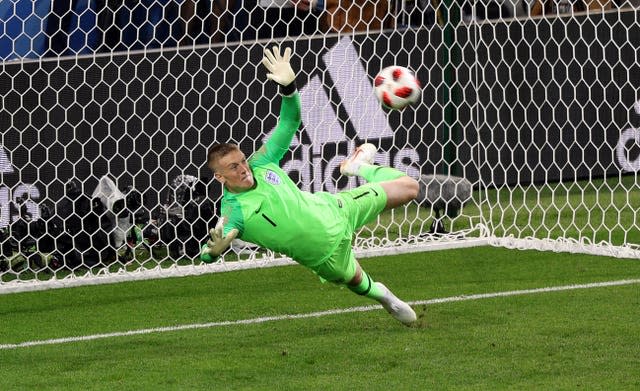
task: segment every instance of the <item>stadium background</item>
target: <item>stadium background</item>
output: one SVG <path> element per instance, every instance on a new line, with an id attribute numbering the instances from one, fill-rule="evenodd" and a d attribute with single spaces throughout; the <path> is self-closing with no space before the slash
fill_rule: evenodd
<path id="1" fill-rule="evenodd" d="M 423 102 L 412 115 L 389 114 L 389 127 L 397 131 L 392 139 L 379 141 L 390 152 L 411 144 L 420 156 L 419 170 L 424 174 L 450 172 L 468 179 L 477 186 L 496 186 L 620 175 L 621 168 L 638 167 L 639 152 L 632 142 L 615 152 L 624 130 L 640 125 L 640 116 L 633 108 L 637 98 L 634 86 L 640 85 L 640 67 L 634 57 L 640 42 L 637 12 L 626 12 L 609 14 L 574 17 L 561 24 L 536 23 L 486 24 L 471 28 L 462 24 L 456 30 L 457 42 L 444 42 L 441 29 L 424 29 L 347 37 L 372 81 L 379 67 L 395 62 L 408 64 L 425 84 Z M 223 46 L 124 53 L 5 63 L 0 74 L 0 91 L 5 103 L 0 118 L 4 130 L 3 147 L 10 165 L 2 172 L 3 186 L 12 189 L 14 201 L 22 188 L 33 201 L 62 198 L 65 183 L 73 177 L 83 182 L 85 192 L 91 193 L 102 175 L 111 174 L 120 188 L 131 185 L 146 194 L 150 209 L 163 199 L 161 195 L 173 177 L 180 174 L 209 176 L 205 166 L 207 148 L 213 141 L 239 140 L 242 149 L 253 150 L 264 132 L 275 125 L 278 102 L 269 98 L 276 94 L 275 86 L 264 86 L 251 64 L 259 64 L 263 46 L 232 44 Z M 332 93 L 331 76 L 315 61 L 338 42 L 338 36 L 290 41 L 300 62 L 299 87 L 303 87 L 312 76 L 319 75 L 349 138 L 361 142 L 340 105 L 340 97 Z M 447 82 L 443 50 L 460 54 L 453 83 Z M 444 118 L 446 92 L 459 107 L 455 118 Z M 334 147 L 321 149 L 324 163 L 347 146 L 338 141 Z M 616 26 L 605 34 L 598 26 L 599 17 Z M 16 215 L 15 205 L 4 199 L 4 208 Z M 215 199 L 220 186 L 212 186 L 212 195 Z M 284 162 L 297 156 L 294 149 Z M 424 50 L 405 50 L 419 45 Z M 2 223 L 9 223 L 5 212 Z"/>

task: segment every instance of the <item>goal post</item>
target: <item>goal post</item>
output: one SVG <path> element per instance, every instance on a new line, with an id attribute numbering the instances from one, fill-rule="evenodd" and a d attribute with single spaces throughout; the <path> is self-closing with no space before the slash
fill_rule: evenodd
<path id="1" fill-rule="evenodd" d="M 539 19 L 530 22 L 478 26 L 475 53 L 477 57 L 478 137 L 478 168 L 483 187 L 487 188 L 483 214 L 492 234 L 492 244 L 510 247 L 579 252 L 634 258 L 640 258 L 638 227 L 640 140 L 637 128 L 640 118 L 638 107 L 640 81 L 637 48 L 640 43 L 637 11 L 614 11 L 601 14 L 582 13 L 551 20 Z M 500 159 L 506 154 L 509 160 Z"/>
<path id="2" fill-rule="evenodd" d="M 221 187 L 206 169 L 206 151 L 213 142 L 236 142 L 247 155 L 258 148 L 276 125 L 280 99 L 277 86 L 267 80 L 260 64 L 264 48 L 278 42 L 291 47 L 302 105 L 302 125 L 281 165 L 303 190 L 336 192 L 362 183 L 339 175 L 339 162 L 364 141 L 379 145 L 378 163 L 392 166 L 422 181 L 425 196 L 416 203 L 385 213 L 358 233 L 355 243 L 359 257 L 489 244 L 511 248 L 577 252 L 640 258 L 640 180 L 640 103 L 639 14 L 634 10 L 569 15 L 564 17 L 507 19 L 394 27 L 349 33 L 323 33 L 284 38 L 202 43 L 202 38 L 137 34 L 135 43 L 128 35 L 126 47 L 114 47 L 110 40 L 119 32 L 141 31 L 140 15 L 163 17 L 161 1 L 146 13 L 131 9 L 131 21 L 117 17 L 129 4 L 116 9 L 50 10 L 59 27 L 72 26 L 74 50 L 23 51 L 25 35 L 2 29 L 0 41 L 13 44 L 11 51 L 3 47 L 0 69 L 0 244 L 0 293 L 291 264 L 292 260 L 238 241 L 218 264 L 202 265 L 196 256 L 209 228 L 215 226 Z M 421 102 L 400 112 L 383 110 L 372 91 L 372 79 L 381 68 L 395 63 L 414 70 L 423 87 Z M 195 25 L 209 26 L 197 11 L 189 17 L 168 1 L 161 34 L 192 32 Z M 16 6 L 12 12 L 0 9 L 3 24 L 40 20 L 45 36 L 59 38 L 66 33 L 52 30 L 42 9 L 27 11 Z"/>

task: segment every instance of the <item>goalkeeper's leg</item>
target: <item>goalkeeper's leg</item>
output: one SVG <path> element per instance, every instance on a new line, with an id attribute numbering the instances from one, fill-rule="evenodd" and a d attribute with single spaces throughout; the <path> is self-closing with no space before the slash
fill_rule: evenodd
<path id="1" fill-rule="evenodd" d="M 412 324 L 417 320 L 416 315 L 412 308 L 406 303 L 395 296 L 386 286 L 379 282 L 374 282 L 368 274 L 362 269 L 356 260 L 356 273 L 352 279 L 347 283 L 347 287 L 355 293 L 371 298 L 379 302 L 387 312 L 400 322 L 408 326 Z"/>
<path id="2" fill-rule="evenodd" d="M 385 191 L 387 198 L 385 209 L 390 209 L 404 204 L 416 198 L 419 192 L 419 182 L 400 171 L 390 167 L 375 165 L 374 159 L 378 149 L 372 144 L 366 143 L 356 148 L 351 156 L 343 161 L 340 166 L 340 171 L 343 175 L 350 176 L 360 176 L 372 183 L 378 183 Z"/>
<path id="3" fill-rule="evenodd" d="M 324 281 L 330 281 L 338 284 L 342 284 L 355 293 L 372 299 L 377 301 L 396 319 L 408 326 L 412 324 L 416 319 L 416 314 L 408 304 L 399 299 L 384 285 L 373 280 L 361 267 L 354 256 L 352 247 L 351 238 L 348 236 L 343 239 L 333 255 L 323 263 L 310 268 Z"/>

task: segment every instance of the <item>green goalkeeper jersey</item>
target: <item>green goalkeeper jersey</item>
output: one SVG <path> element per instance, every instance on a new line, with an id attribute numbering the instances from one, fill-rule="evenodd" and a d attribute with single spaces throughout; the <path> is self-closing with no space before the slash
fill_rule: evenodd
<path id="1" fill-rule="evenodd" d="M 289 148 L 291 141 L 301 122 L 299 93 L 295 92 L 292 96 L 283 96 L 278 125 L 268 141 L 247 160 L 253 174 L 255 185 L 252 189 L 239 193 L 232 193 L 225 188 L 222 202 L 221 213 L 227 220 L 224 229 L 225 234 L 234 228 L 238 229 L 240 238 L 276 252 L 284 254 L 304 265 L 311 266 L 319 265 L 335 251 L 348 226 L 345 216 L 340 212 L 339 200 L 331 194 L 326 192 L 309 193 L 300 190 L 279 165 L 280 161 Z"/>

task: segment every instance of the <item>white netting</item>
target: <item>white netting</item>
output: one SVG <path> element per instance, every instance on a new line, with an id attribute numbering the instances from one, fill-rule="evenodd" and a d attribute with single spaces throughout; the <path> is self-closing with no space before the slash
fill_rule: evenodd
<path id="1" fill-rule="evenodd" d="M 640 96 L 640 24 L 634 2 L 577 5 L 558 17 L 562 4 L 525 2 L 488 4 L 419 1 L 371 2 L 302 1 L 295 7 L 288 1 L 81 1 L 65 2 L 12 0 L 0 2 L 0 97 L 0 180 L 0 292 L 290 264 L 290 260 L 238 241 L 220 264 L 203 266 L 196 256 L 209 228 L 215 226 L 220 190 L 205 166 L 207 148 L 214 142 L 236 142 L 247 155 L 257 149 L 275 126 L 280 101 L 276 85 L 267 81 L 260 62 L 264 47 L 278 41 L 293 48 L 303 109 L 303 125 L 282 165 L 304 190 L 340 191 L 361 183 L 338 175 L 339 162 L 364 141 L 380 146 L 377 162 L 397 168 L 422 181 L 419 202 L 384 214 L 357 234 L 356 247 L 363 256 L 485 244 L 638 257 L 640 188 Z M 383 110 L 371 91 L 376 72 L 393 63 L 413 69 L 423 86 L 421 102 L 401 112 Z"/>

